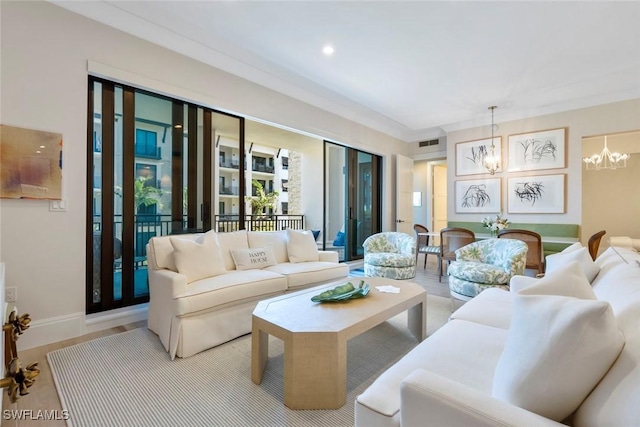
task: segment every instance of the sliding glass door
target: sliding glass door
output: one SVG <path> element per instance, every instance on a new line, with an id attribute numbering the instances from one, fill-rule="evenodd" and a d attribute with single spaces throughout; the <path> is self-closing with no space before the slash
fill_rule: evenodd
<path id="1" fill-rule="evenodd" d="M 362 244 L 367 237 L 381 231 L 380 184 L 380 170 L 381 160 L 379 156 L 325 141 L 324 163 L 325 167 L 325 202 L 324 235 L 323 248 L 339 251 L 341 261 L 349 261 L 363 258 L 364 254 Z"/>
<path id="2" fill-rule="evenodd" d="M 214 189 L 212 176 L 217 172 L 213 162 L 217 147 L 213 144 L 217 126 L 223 116 L 227 123 L 227 139 L 233 139 L 241 146 L 241 119 L 191 104 L 92 77 L 89 84 L 88 168 L 87 217 L 87 312 L 92 313 L 137 304 L 148 301 L 146 244 L 154 236 L 205 231 L 212 228 Z M 243 188 L 235 197 L 237 205 L 245 193 Z"/>
<path id="3" fill-rule="evenodd" d="M 152 237 L 214 230 L 223 232 L 245 229 L 266 231 L 290 228 L 323 228 L 321 247 L 338 251 L 342 261 L 363 258 L 362 242 L 370 235 L 380 231 L 380 156 L 324 141 L 324 166 L 315 161 L 322 152 L 320 140 L 298 135 L 285 142 L 285 132 L 254 123 L 249 127 L 250 141 L 245 142 L 245 119 L 233 115 L 91 76 L 88 91 L 87 209 L 86 312 L 93 313 L 147 302 L 149 298 L 146 246 Z M 266 206 L 259 205 L 258 187 L 278 198 Z M 320 179 L 324 167 L 324 187 Z"/>

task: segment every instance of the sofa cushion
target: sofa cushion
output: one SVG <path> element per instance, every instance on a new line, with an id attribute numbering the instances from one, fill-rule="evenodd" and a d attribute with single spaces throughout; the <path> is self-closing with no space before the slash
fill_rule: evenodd
<path id="1" fill-rule="evenodd" d="M 415 255 L 406 255 L 398 253 L 386 252 L 371 252 L 364 255 L 364 263 L 370 265 L 382 267 L 415 267 Z"/>
<path id="2" fill-rule="evenodd" d="M 487 285 L 495 285 L 508 284 L 511 276 L 510 273 L 494 265 L 470 261 L 453 261 L 448 268 L 448 275 L 467 281 Z"/>
<path id="3" fill-rule="evenodd" d="M 580 265 L 577 261 L 573 261 L 554 270 L 535 282 L 533 285 L 524 288 L 517 293 L 523 295 L 555 295 L 595 300 L 596 298 L 591 286 Z"/>
<path id="4" fill-rule="evenodd" d="M 220 245 L 223 258 L 225 263 L 225 267 L 228 271 L 235 269 L 235 264 L 230 250 L 237 249 L 248 249 L 249 247 L 247 235 L 247 230 L 237 230 L 239 231 L 218 233 L 217 235 Z"/>
<path id="5" fill-rule="evenodd" d="M 219 245 L 215 233 L 211 231 L 200 236 L 197 240 L 185 239 L 174 236 L 170 236 L 170 242 L 174 249 L 173 254 L 177 271 L 187 277 L 187 284 L 204 278 L 216 276 L 226 272 Z"/>
<path id="6" fill-rule="evenodd" d="M 343 278 L 348 276 L 349 270 L 348 265 L 339 263 L 318 261 L 319 262 L 291 263 L 280 263 L 265 269 L 266 270 L 286 276 L 288 289 L 293 289 L 308 285 L 313 283 L 324 282 L 335 279 Z"/>
<path id="7" fill-rule="evenodd" d="M 389 425 L 388 419 L 392 418 L 400 409 L 400 386 L 403 380 L 416 369 L 426 369 L 484 393 L 491 394 L 494 368 L 499 360 L 507 334 L 507 330 L 473 323 L 462 320 L 453 320 L 443 326 L 380 375 L 374 381 L 356 400 L 356 419 L 382 419 L 375 425 Z"/>
<path id="8" fill-rule="evenodd" d="M 513 317 L 503 352 L 495 369 L 492 396 L 543 416 L 560 422 L 575 410 L 608 371 L 623 347 L 624 339 L 618 329 L 610 305 L 604 301 L 578 299 L 564 296 L 532 295 L 515 294 L 514 299 Z"/>
<path id="9" fill-rule="evenodd" d="M 153 253 L 155 257 L 154 262 L 157 268 L 162 269 L 166 269 L 177 272 L 177 268 L 175 264 L 174 255 L 174 248 L 171 242 L 171 237 L 177 237 L 175 236 L 157 236 L 150 239 L 149 243 L 153 248 Z M 183 239 L 197 240 L 202 234 L 186 234 L 179 237 Z"/>
<path id="10" fill-rule="evenodd" d="M 192 283 L 186 291 L 176 296 L 173 314 L 178 316 L 190 314 L 203 310 L 209 310 L 225 304 L 241 302 L 245 300 L 285 291 L 287 287 L 286 277 L 276 273 L 263 270 L 255 270 L 237 271 L 233 270 L 221 275 L 200 280 Z"/>
<path id="11" fill-rule="evenodd" d="M 262 269 L 262 268 L 271 266 L 276 264 L 275 256 L 270 245 L 262 248 L 236 249 L 230 250 L 237 270 Z"/>
<path id="12" fill-rule="evenodd" d="M 289 262 L 296 263 L 319 260 L 318 247 L 311 231 L 297 230 L 287 229 L 287 249 Z"/>
<path id="13" fill-rule="evenodd" d="M 508 329 L 511 321 L 513 306 L 513 296 L 508 290 L 497 288 L 490 288 L 484 290 L 471 300 L 462 305 L 451 315 L 450 320 L 458 319 L 504 329 Z"/>
<path id="14" fill-rule="evenodd" d="M 248 243 L 250 248 L 259 248 L 271 245 L 276 259 L 277 263 L 282 263 L 289 262 L 289 259 L 287 251 L 287 233 L 284 231 L 267 231 L 263 232 L 255 231 L 251 231 L 247 232 Z"/>
<path id="15" fill-rule="evenodd" d="M 591 257 L 586 247 L 584 247 L 568 252 L 561 252 L 556 254 L 550 255 L 546 257 L 546 268 L 545 273 L 550 273 L 572 261 L 576 261 L 579 263 L 589 282 L 593 282 L 600 269 Z"/>
<path id="16" fill-rule="evenodd" d="M 511 293 L 516 293 L 522 289 L 537 283 L 538 279 L 534 277 L 519 275 L 514 275 L 510 280 L 509 285 L 509 289 Z"/>

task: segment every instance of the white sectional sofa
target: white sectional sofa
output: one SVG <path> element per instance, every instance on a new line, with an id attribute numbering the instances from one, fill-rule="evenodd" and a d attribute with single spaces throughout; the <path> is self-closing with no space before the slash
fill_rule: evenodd
<path id="1" fill-rule="evenodd" d="M 412 427 L 417 426 L 513 426 L 640 427 L 640 255 L 631 248 L 608 248 L 593 262 L 584 257 L 587 253 L 584 247 L 579 252 L 555 254 L 558 268 L 539 279 L 517 276 L 512 281 L 510 290 L 488 289 L 453 313 L 449 322 L 421 343 L 381 375 L 356 399 L 355 418 L 357 427 L 396 426 Z M 590 284 L 584 271 L 595 269 L 596 276 Z"/>
<path id="2" fill-rule="evenodd" d="M 147 248 L 150 299 L 148 314 L 148 328 L 157 334 L 171 357 L 187 357 L 245 334 L 251 332 L 251 315 L 257 301 L 348 276 L 349 265 L 338 263 L 338 253 L 331 251 L 319 251 L 310 231 L 291 230 L 268 232 L 249 232 L 242 230 L 236 232 L 193 234 L 150 238 Z"/>

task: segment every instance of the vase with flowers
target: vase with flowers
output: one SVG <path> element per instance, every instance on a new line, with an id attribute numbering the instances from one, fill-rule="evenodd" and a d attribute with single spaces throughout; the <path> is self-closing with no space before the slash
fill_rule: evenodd
<path id="1" fill-rule="evenodd" d="M 486 228 L 490 231 L 491 237 L 496 237 L 499 231 L 508 228 L 510 223 L 508 219 L 502 216 L 501 213 L 493 217 L 489 216 L 484 218 L 481 223 Z"/>

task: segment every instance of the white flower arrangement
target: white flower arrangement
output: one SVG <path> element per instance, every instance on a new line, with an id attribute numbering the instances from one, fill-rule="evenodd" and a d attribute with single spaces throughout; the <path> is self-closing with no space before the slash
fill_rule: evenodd
<path id="1" fill-rule="evenodd" d="M 484 218 L 481 223 L 486 228 L 490 230 L 492 234 L 499 232 L 501 230 L 508 228 L 510 223 L 508 219 L 502 216 L 502 214 L 498 214 L 494 218 L 489 216 Z"/>

